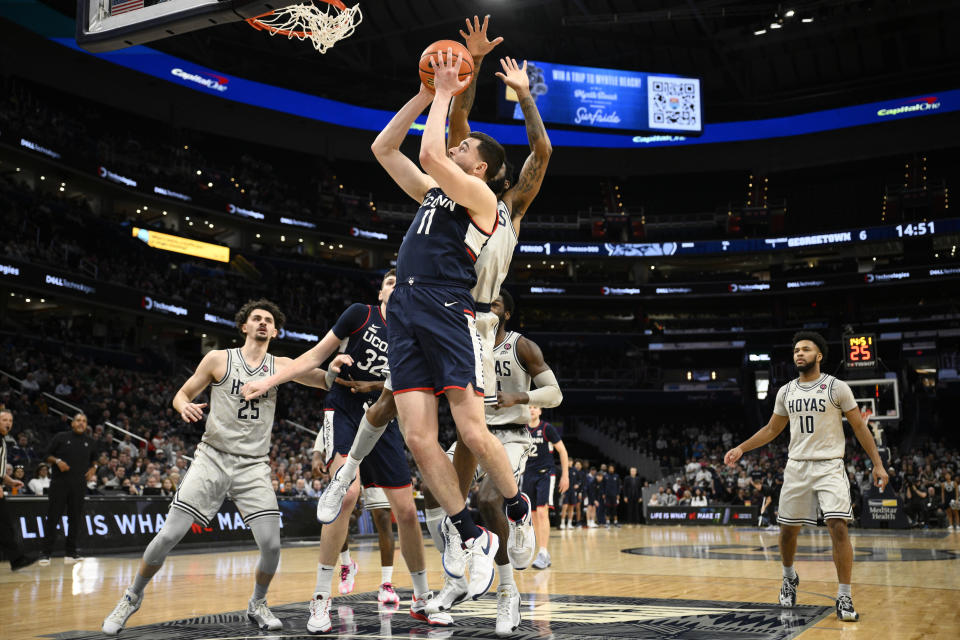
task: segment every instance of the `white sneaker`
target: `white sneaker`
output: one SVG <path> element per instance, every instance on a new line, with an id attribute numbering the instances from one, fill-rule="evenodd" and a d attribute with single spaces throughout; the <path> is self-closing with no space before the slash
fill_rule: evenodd
<path id="1" fill-rule="evenodd" d="M 72 565 L 78 563 L 82 561 L 82 557 L 78 555 L 64 555 L 64 565 Z"/>
<path id="2" fill-rule="evenodd" d="M 139 610 L 142 602 L 142 596 L 138 597 L 131 591 L 127 589 L 122 597 L 111 613 L 107 616 L 102 625 L 102 632 L 108 635 L 117 635 L 125 627 L 126 623 L 131 616 Z"/>
<path id="3" fill-rule="evenodd" d="M 413 618 L 420 621 L 426 622 L 431 625 L 448 626 L 453 624 L 453 619 L 449 614 L 441 612 L 433 613 L 428 613 L 426 609 L 427 603 L 434 599 L 433 592 L 429 591 L 414 598 L 411 606 L 410 613 Z"/>
<path id="4" fill-rule="evenodd" d="M 445 517 L 440 524 L 440 531 L 444 538 L 444 549 L 441 558 L 443 567 L 448 576 L 455 578 L 462 578 L 465 572 L 467 560 L 467 553 L 464 549 L 459 533 L 448 517 Z"/>
<path id="5" fill-rule="evenodd" d="M 537 554 L 536 558 L 532 564 L 533 567 L 537 569 L 545 569 L 552 565 L 551 558 L 549 552 L 541 551 Z"/>
<path id="6" fill-rule="evenodd" d="M 247 616 L 253 622 L 262 630 L 270 630 L 274 631 L 282 629 L 282 623 L 270 610 L 267 606 L 265 599 L 255 600 L 251 599 L 248 603 Z"/>
<path id="7" fill-rule="evenodd" d="M 436 596 L 432 598 L 426 603 L 425 610 L 427 614 L 437 613 L 451 609 L 452 607 L 466 599 L 468 591 L 468 582 L 466 578 L 452 578 L 448 576 L 444 576 L 444 582 L 443 586 Z"/>
<path id="8" fill-rule="evenodd" d="M 323 524 L 329 524 L 336 520 L 341 511 L 345 495 L 354 479 L 344 482 L 340 482 L 340 475 L 341 467 L 335 474 L 319 499 L 317 506 L 317 520 Z"/>
<path id="9" fill-rule="evenodd" d="M 331 602 L 329 594 L 319 592 L 314 594 L 309 606 L 310 614 L 307 624 L 307 631 L 310 633 L 324 633 L 328 631 L 333 627 L 330 618 L 330 606 Z"/>
<path id="10" fill-rule="evenodd" d="M 519 521 L 514 521 L 507 515 L 508 529 L 507 553 L 511 564 L 515 569 L 522 570 L 529 566 L 533 558 L 536 546 L 535 534 L 532 525 L 532 510 L 529 498 L 521 492 L 521 499 L 527 503 L 527 511 L 524 517 Z"/>
<path id="11" fill-rule="evenodd" d="M 43 566 L 43 567 L 51 565 L 50 564 L 50 557 L 46 555 L 41 555 L 39 558 L 38 562 L 39 566 Z"/>
<path id="12" fill-rule="evenodd" d="M 499 546 L 499 537 L 481 526 L 481 535 L 471 541 L 471 545 L 467 550 L 467 565 L 469 573 L 468 592 L 468 597 L 477 599 L 489 590 L 495 575 L 495 556 Z"/>
<path id="13" fill-rule="evenodd" d="M 496 634 L 499 636 L 509 635 L 518 628 L 521 620 L 520 611 L 520 595 L 516 587 L 508 584 L 499 586 L 497 593 L 497 603 Z"/>
<path id="14" fill-rule="evenodd" d="M 401 601 L 391 582 L 385 582 L 380 585 L 378 592 L 378 602 L 385 604 L 397 604 Z"/>
<path id="15" fill-rule="evenodd" d="M 565 521 L 561 521 L 559 527 L 560 530 L 564 530 L 568 527 L 567 526 Z"/>
<path id="16" fill-rule="evenodd" d="M 355 583 L 355 577 L 358 572 L 358 566 L 355 560 L 351 560 L 350 565 L 341 565 L 340 572 L 340 582 L 338 586 L 339 593 L 345 595 L 350 593 L 353 591 Z"/>

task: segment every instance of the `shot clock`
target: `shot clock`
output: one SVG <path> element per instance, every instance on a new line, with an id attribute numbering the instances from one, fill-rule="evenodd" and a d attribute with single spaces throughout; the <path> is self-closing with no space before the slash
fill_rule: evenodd
<path id="1" fill-rule="evenodd" d="M 876 335 L 867 333 L 845 334 L 843 340 L 844 362 L 847 367 L 856 368 L 875 367 L 877 359 L 877 354 L 876 350 L 877 346 Z"/>

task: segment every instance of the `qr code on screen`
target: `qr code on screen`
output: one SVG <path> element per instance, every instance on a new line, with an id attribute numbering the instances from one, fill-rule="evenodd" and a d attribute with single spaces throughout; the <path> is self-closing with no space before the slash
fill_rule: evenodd
<path id="1" fill-rule="evenodd" d="M 648 124 L 651 129 L 688 131 L 700 131 L 702 127 L 700 107 L 700 83 L 697 79 L 648 76 Z"/>

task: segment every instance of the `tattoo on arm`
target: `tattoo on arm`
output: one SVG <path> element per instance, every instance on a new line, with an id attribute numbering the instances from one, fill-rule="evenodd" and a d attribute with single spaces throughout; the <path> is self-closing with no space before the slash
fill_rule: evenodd
<path id="1" fill-rule="evenodd" d="M 468 115 L 472 109 L 474 103 L 476 92 L 476 85 L 479 73 L 483 58 L 475 59 L 475 66 L 471 83 L 461 95 L 455 98 L 457 101 L 457 107 Z"/>
<path id="2" fill-rule="evenodd" d="M 512 216 L 522 216 L 539 190 L 545 173 L 549 155 L 550 143 L 543 123 L 532 96 L 526 96 L 520 100 L 520 106 L 524 116 L 527 135 L 531 151 L 522 168 L 517 182 L 509 191 L 510 196 L 511 212 Z"/>

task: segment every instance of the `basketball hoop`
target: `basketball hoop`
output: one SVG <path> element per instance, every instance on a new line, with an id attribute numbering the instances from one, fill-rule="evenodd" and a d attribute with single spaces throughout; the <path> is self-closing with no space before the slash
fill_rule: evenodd
<path id="1" fill-rule="evenodd" d="M 254 29 L 267 31 L 271 35 L 283 35 L 289 39 L 310 40 L 315 49 L 322 54 L 341 40 L 351 35 L 362 20 L 359 4 L 349 8 L 340 0 L 316 0 L 325 3 L 325 11 L 312 3 L 297 4 L 274 10 L 246 20 Z"/>

